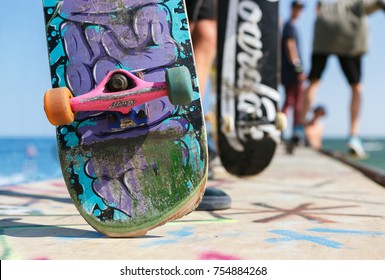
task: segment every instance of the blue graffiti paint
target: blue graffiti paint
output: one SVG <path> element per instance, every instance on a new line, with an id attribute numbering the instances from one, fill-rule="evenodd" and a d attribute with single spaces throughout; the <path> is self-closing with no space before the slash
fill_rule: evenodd
<path id="1" fill-rule="evenodd" d="M 283 236 L 282 238 L 272 238 L 264 240 L 267 242 L 274 243 L 297 241 L 304 241 L 318 244 L 319 245 L 331 248 L 336 249 L 342 248 L 344 246 L 343 244 L 326 238 L 309 235 L 303 234 L 296 232 L 288 230 L 273 230 L 268 232 Z"/>
<path id="2" fill-rule="evenodd" d="M 183 227 L 183 228 L 177 231 L 169 232 L 170 235 L 177 237 L 185 237 L 189 236 L 193 234 L 193 228 L 191 227 Z"/>
<path id="3" fill-rule="evenodd" d="M 193 235 L 193 228 L 191 227 L 183 227 L 179 230 L 176 231 L 166 232 L 172 237 L 164 239 L 159 239 L 154 241 L 148 242 L 140 246 L 142 247 L 146 247 L 161 246 L 170 244 L 174 244 L 182 241 L 187 237 Z"/>
<path id="4" fill-rule="evenodd" d="M 385 232 L 374 232 L 370 231 L 354 230 L 348 230 L 332 229 L 316 228 L 312 228 L 314 229 L 310 229 L 307 231 L 322 233 L 333 233 L 338 234 L 357 235 L 376 236 L 380 236 L 385 235 Z"/>
<path id="5" fill-rule="evenodd" d="M 82 195 L 79 195 L 79 199 L 84 209 L 87 213 L 92 213 L 93 209 L 96 204 L 100 209 L 104 210 L 107 208 L 106 206 L 100 197 L 99 197 L 93 192 L 92 188 L 86 187 L 84 186 L 92 186 L 92 179 L 88 177 L 85 173 L 83 168 L 85 159 L 80 156 L 76 156 L 76 160 L 79 164 L 73 166 L 74 171 L 73 169 L 72 174 L 77 174 L 79 181 L 83 189 L 83 191 Z M 71 156 L 69 155 L 67 156 L 69 161 L 73 161 L 75 160 L 70 158 Z"/>

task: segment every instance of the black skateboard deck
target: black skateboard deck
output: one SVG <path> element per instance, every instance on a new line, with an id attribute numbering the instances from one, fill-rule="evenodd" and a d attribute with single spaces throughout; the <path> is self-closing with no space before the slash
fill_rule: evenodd
<path id="1" fill-rule="evenodd" d="M 279 94 L 278 90 L 279 48 L 278 1 L 256 0 L 221 0 L 218 9 L 218 69 L 217 86 L 218 90 L 217 99 L 218 145 L 218 151 L 223 165 L 229 173 L 239 176 L 248 176 L 258 174 L 268 166 L 272 159 L 281 137 L 279 126 L 282 116 L 278 111 Z"/>

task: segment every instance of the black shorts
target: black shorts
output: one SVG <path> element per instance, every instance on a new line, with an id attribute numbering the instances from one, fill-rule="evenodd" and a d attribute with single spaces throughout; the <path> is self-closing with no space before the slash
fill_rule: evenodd
<path id="1" fill-rule="evenodd" d="M 195 22 L 199 20 L 210 19 L 216 19 L 217 5 L 217 0 L 186 0 L 186 6 L 188 17 L 190 22 Z"/>
<path id="2" fill-rule="evenodd" d="M 337 56 L 342 70 L 349 84 L 351 85 L 360 83 L 361 79 L 361 56 Z M 329 55 L 327 54 L 314 54 L 313 52 L 311 61 L 312 63 L 311 70 L 309 76 L 309 80 L 320 79 L 326 66 L 327 59 Z"/>

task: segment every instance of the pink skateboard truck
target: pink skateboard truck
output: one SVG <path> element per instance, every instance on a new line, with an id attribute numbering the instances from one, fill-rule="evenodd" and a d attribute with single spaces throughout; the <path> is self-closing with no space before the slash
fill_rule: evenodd
<path id="1" fill-rule="evenodd" d="M 47 117 L 51 124 L 57 126 L 71 124 L 74 120 L 76 112 L 89 111 L 102 111 L 119 112 L 123 114 L 127 114 L 136 106 L 162 97 L 167 96 L 173 105 L 185 105 L 190 103 L 193 99 L 193 91 L 190 72 L 186 66 L 167 69 L 165 74 L 166 82 L 148 82 L 141 79 L 128 71 L 120 69 L 109 72 L 99 85 L 88 93 L 74 97 L 68 88 L 64 87 L 51 89 L 46 92 L 44 98 L 44 107 Z"/>

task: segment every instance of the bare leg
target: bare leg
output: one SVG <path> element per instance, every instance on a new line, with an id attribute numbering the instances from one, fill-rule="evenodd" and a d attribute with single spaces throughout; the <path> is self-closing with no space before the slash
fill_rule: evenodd
<path id="1" fill-rule="evenodd" d="M 307 114 L 310 110 L 312 105 L 313 105 L 316 95 L 317 92 L 320 85 L 320 79 L 316 79 L 311 81 L 309 86 L 306 90 L 304 96 L 303 94 L 303 99 L 302 108 L 300 116 L 300 123 L 304 125 L 306 124 L 306 118 Z"/>
<path id="2" fill-rule="evenodd" d="M 356 84 L 351 85 L 352 95 L 350 107 L 350 122 L 351 120 L 350 127 L 350 134 L 353 135 L 357 135 L 358 131 L 359 123 L 359 118 L 361 105 L 362 85 L 358 83 Z"/>
<path id="3" fill-rule="evenodd" d="M 216 20 L 204 19 L 206 20 L 200 20 L 190 25 L 192 36 L 193 46 L 199 84 L 200 90 L 202 97 L 206 86 L 210 70 L 216 54 L 217 36 L 217 24 Z"/>
<path id="4" fill-rule="evenodd" d="M 351 153 L 356 156 L 361 157 L 365 157 L 366 153 L 362 144 L 362 142 L 358 136 L 357 137 L 358 132 L 359 120 L 360 111 L 362 94 L 362 84 L 359 83 L 351 85 L 352 95 L 350 107 L 350 136 L 348 143 L 348 148 Z"/>

